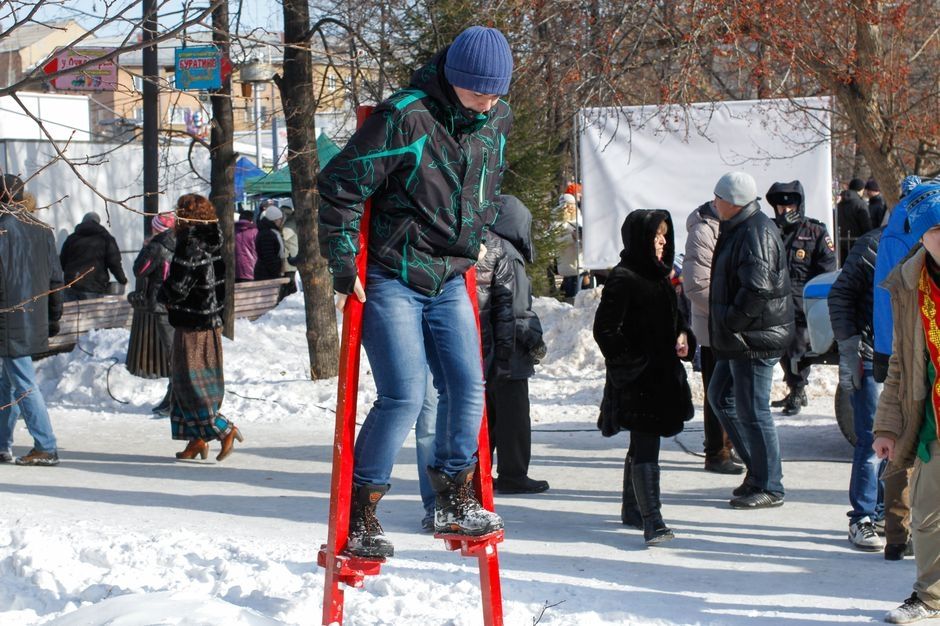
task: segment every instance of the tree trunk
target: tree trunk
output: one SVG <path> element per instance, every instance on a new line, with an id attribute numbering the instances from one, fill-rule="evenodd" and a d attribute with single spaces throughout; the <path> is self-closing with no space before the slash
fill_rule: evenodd
<path id="1" fill-rule="evenodd" d="M 210 200 L 214 206 L 224 238 L 222 252 L 226 268 L 225 279 L 225 301 L 223 313 L 223 334 L 230 339 L 234 339 L 234 295 L 235 273 L 234 238 L 235 182 L 235 155 L 233 147 L 234 122 L 231 95 L 231 77 L 224 77 L 221 88 L 212 94 L 211 98 L 213 115 L 210 144 L 211 165 L 210 178 Z M 230 48 L 228 2 L 221 2 L 212 12 L 213 40 L 223 57 L 228 57 Z"/>
<path id="2" fill-rule="evenodd" d="M 300 251 L 299 271 L 302 278 L 306 318 L 307 338 L 311 378 L 315 380 L 336 376 L 338 372 L 339 352 L 332 284 L 326 261 L 318 253 L 318 230 L 316 217 L 318 213 L 319 197 L 315 191 L 316 177 L 319 167 L 316 145 L 315 115 L 316 111 L 313 94 L 313 74 L 309 41 L 302 40 L 309 27 L 309 11 L 307 0 L 283 0 L 285 50 L 284 54 L 283 77 L 275 77 L 281 96 L 287 131 L 287 158 L 291 174 L 293 203 L 297 220 Z"/>

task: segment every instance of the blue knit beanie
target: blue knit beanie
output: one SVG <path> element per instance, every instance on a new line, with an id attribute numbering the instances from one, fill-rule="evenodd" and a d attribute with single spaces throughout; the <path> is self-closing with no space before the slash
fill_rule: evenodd
<path id="1" fill-rule="evenodd" d="M 463 31 L 454 41 L 447 51 L 444 72 L 451 85 L 482 94 L 504 95 L 508 93 L 513 66 L 513 61 L 509 45 L 503 34 L 498 29 L 479 26 L 472 26 Z"/>
<path id="2" fill-rule="evenodd" d="M 917 186 L 904 198 L 903 202 L 906 207 L 912 234 L 919 240 L 929 229 L 940 225 L 940 181 L 931 181 Z"/>

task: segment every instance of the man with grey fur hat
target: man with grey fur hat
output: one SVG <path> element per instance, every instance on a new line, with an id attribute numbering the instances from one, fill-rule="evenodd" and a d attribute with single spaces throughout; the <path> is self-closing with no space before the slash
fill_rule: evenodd
<path id="1" fill-rule="evenodd" d="M 709 330 L 713 350 L 717 360 L 707 394 L 708 399 L 748 470 L 745 480 L 733 493 L 730 505 L 741 510 L 781 506 L 784 500 L 783 474 L 776 428 L 769 407 L 773 368 L 789 344 L 794 333 L 794 315 L 786 253 L 776 225 L 759 207 L 755 180 L 745 172 L 731 172 L 721 177 L 714 190 L 714 205 L 720 220 L 719 235 L 714 254 L 711 273 Z"/>

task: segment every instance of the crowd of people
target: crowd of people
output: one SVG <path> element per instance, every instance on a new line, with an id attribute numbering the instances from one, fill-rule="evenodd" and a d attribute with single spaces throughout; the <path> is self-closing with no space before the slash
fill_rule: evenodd
<path id="1" fill-rule="evenodd" d="M 319 175 L 319 235 L 340 310 L 350 296 L 363 303 L 362 342 L 372 367 L 377 396 L 355 440 L 348 552 L 366 558 L 393 557 L 394 548 L 378 520 L 377 506 L 389 490 L 393 463 L 409 432 L 415 428 L 425 531 L 481 536 L 504 528 L 500 515 L 483 507 L 474 488 L 479 427 L 486 407 L 497 470 L 493 486 L 498 493 L 541 494 L 550 484 L 529 476 L 531 453 L 528 380 L 547 351 L 525 267 L 534 261 L 530 211 L 516 198 L 499 192 L 513 112 L 505 100 L 514 68 L 509 44 L 499 29 L 471 26 L 412 75 L 411 84 L 382 103 Z M 704 385 L 704 471 L 744 476 L 728 503 L 741 511 L 783 506 L 785 499 L 781 454 L 772 407 L 794 416 L 806 405 L 808 335 L 802 300 L 806 282 L 837 267 L 836 247 L 824 224 L 806 216 L 802 182 L 776 182 L 764 193 L 772 215 L 762 211 L 755 179 L 744 171 L 722 175 L 709 198 L 688 217 L 684 263 L 679 263 L 671 214 L 663 210 L 633 210 L 622 224 L 620 262 L 607 272 L 592 330 L 607 367 L 597 426 L 605 437 L 627 430 L 620 521 L 641 531 L 648 546 L 676 538 L 662 516 L 660 439 L 678 434 L 695 413 L 685 362 L 697 358 Z M 854 547 L 898 560 L 912 553 L 918 563 L 913 595 L 885 618 L 893 624 L 940 616 L 940 465 L 930 460 L 940 452 L 940 328 L 940 184 L 910 177 L 901 183 L 902 201 L 887 208 L 875 180 L 853 179 L 838 204 L 841 271 L 829 294 L 830 315 L 840 357 L 839 384 L 851 397 L 856 438 L 848 496 L 848 539 Z M 109 292 L 109 275 L 126 284 L 115 241 L 96 213 L 87 213 L 57 255 L 52 233 L 28 213 L 22 180 L 5 174 L 0 197 L 0 462 L 52 466 L 59 462 L 55 438 L 30 359 L 47 349 L 66 299 L 82 300 Z M 221 331 L 225 292 L 222 234 L 213 204 L 199 194 L 180 196 L 173 212 L 153 216 L 151 235 L 133 265 L 137 283 L 130 302 L 154 316 L 159 338 L 172 365 L 167 394 L 154 410 L 170 415 L 171 438 L 187 442 L 177 459 L 207 459 L 211 442 L 219 441 L 218 462 L 228 457 L 244 435 L 220 410 L 224 393 Z M 294 291 L 298 243 L 291 205 L 270 203 L 241 214 L 235 228 L 237 281 L 287 277 L 280 299 Z M 577 211 L 580 189 L 571 188 L 560 198 L 563 223 L 557 267 L 564 299 L 571 301 L 584 282 Z M 366 273 L 360 277 L 356 265 L 364 200 L 373 206 Z M 13 426 L 22 415 L 35 445 L 24 457 L 12 456 Z M 475 317 L 463 276 L 476 266 L 479 317 Z M 789 392 L 772 402 L 771 381 L 779 362 Z M 40 293 L 42 306 L 21 306 Z M 32 272 L 14 270 L 28 261 Z"/>

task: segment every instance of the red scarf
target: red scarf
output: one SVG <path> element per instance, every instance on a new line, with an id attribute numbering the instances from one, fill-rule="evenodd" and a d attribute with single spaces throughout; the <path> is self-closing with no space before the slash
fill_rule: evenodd
<path id="1" fill-rule="evenodd" d="M 930 277 L 925 263 L 921 271 L 918 283 L 918 296 L 919 310 L 924 331 L 928 353 L 935 372 L 940 372 L 940 329 L 937 322 L 937 313 L 940 308 L 940 291 Z M 933 409 L 935 432 L 940 434 L 940 428 L 937 423 L 940 412 L 940 376 L 935 376 L 931 382 L 931 405 Z"/>

